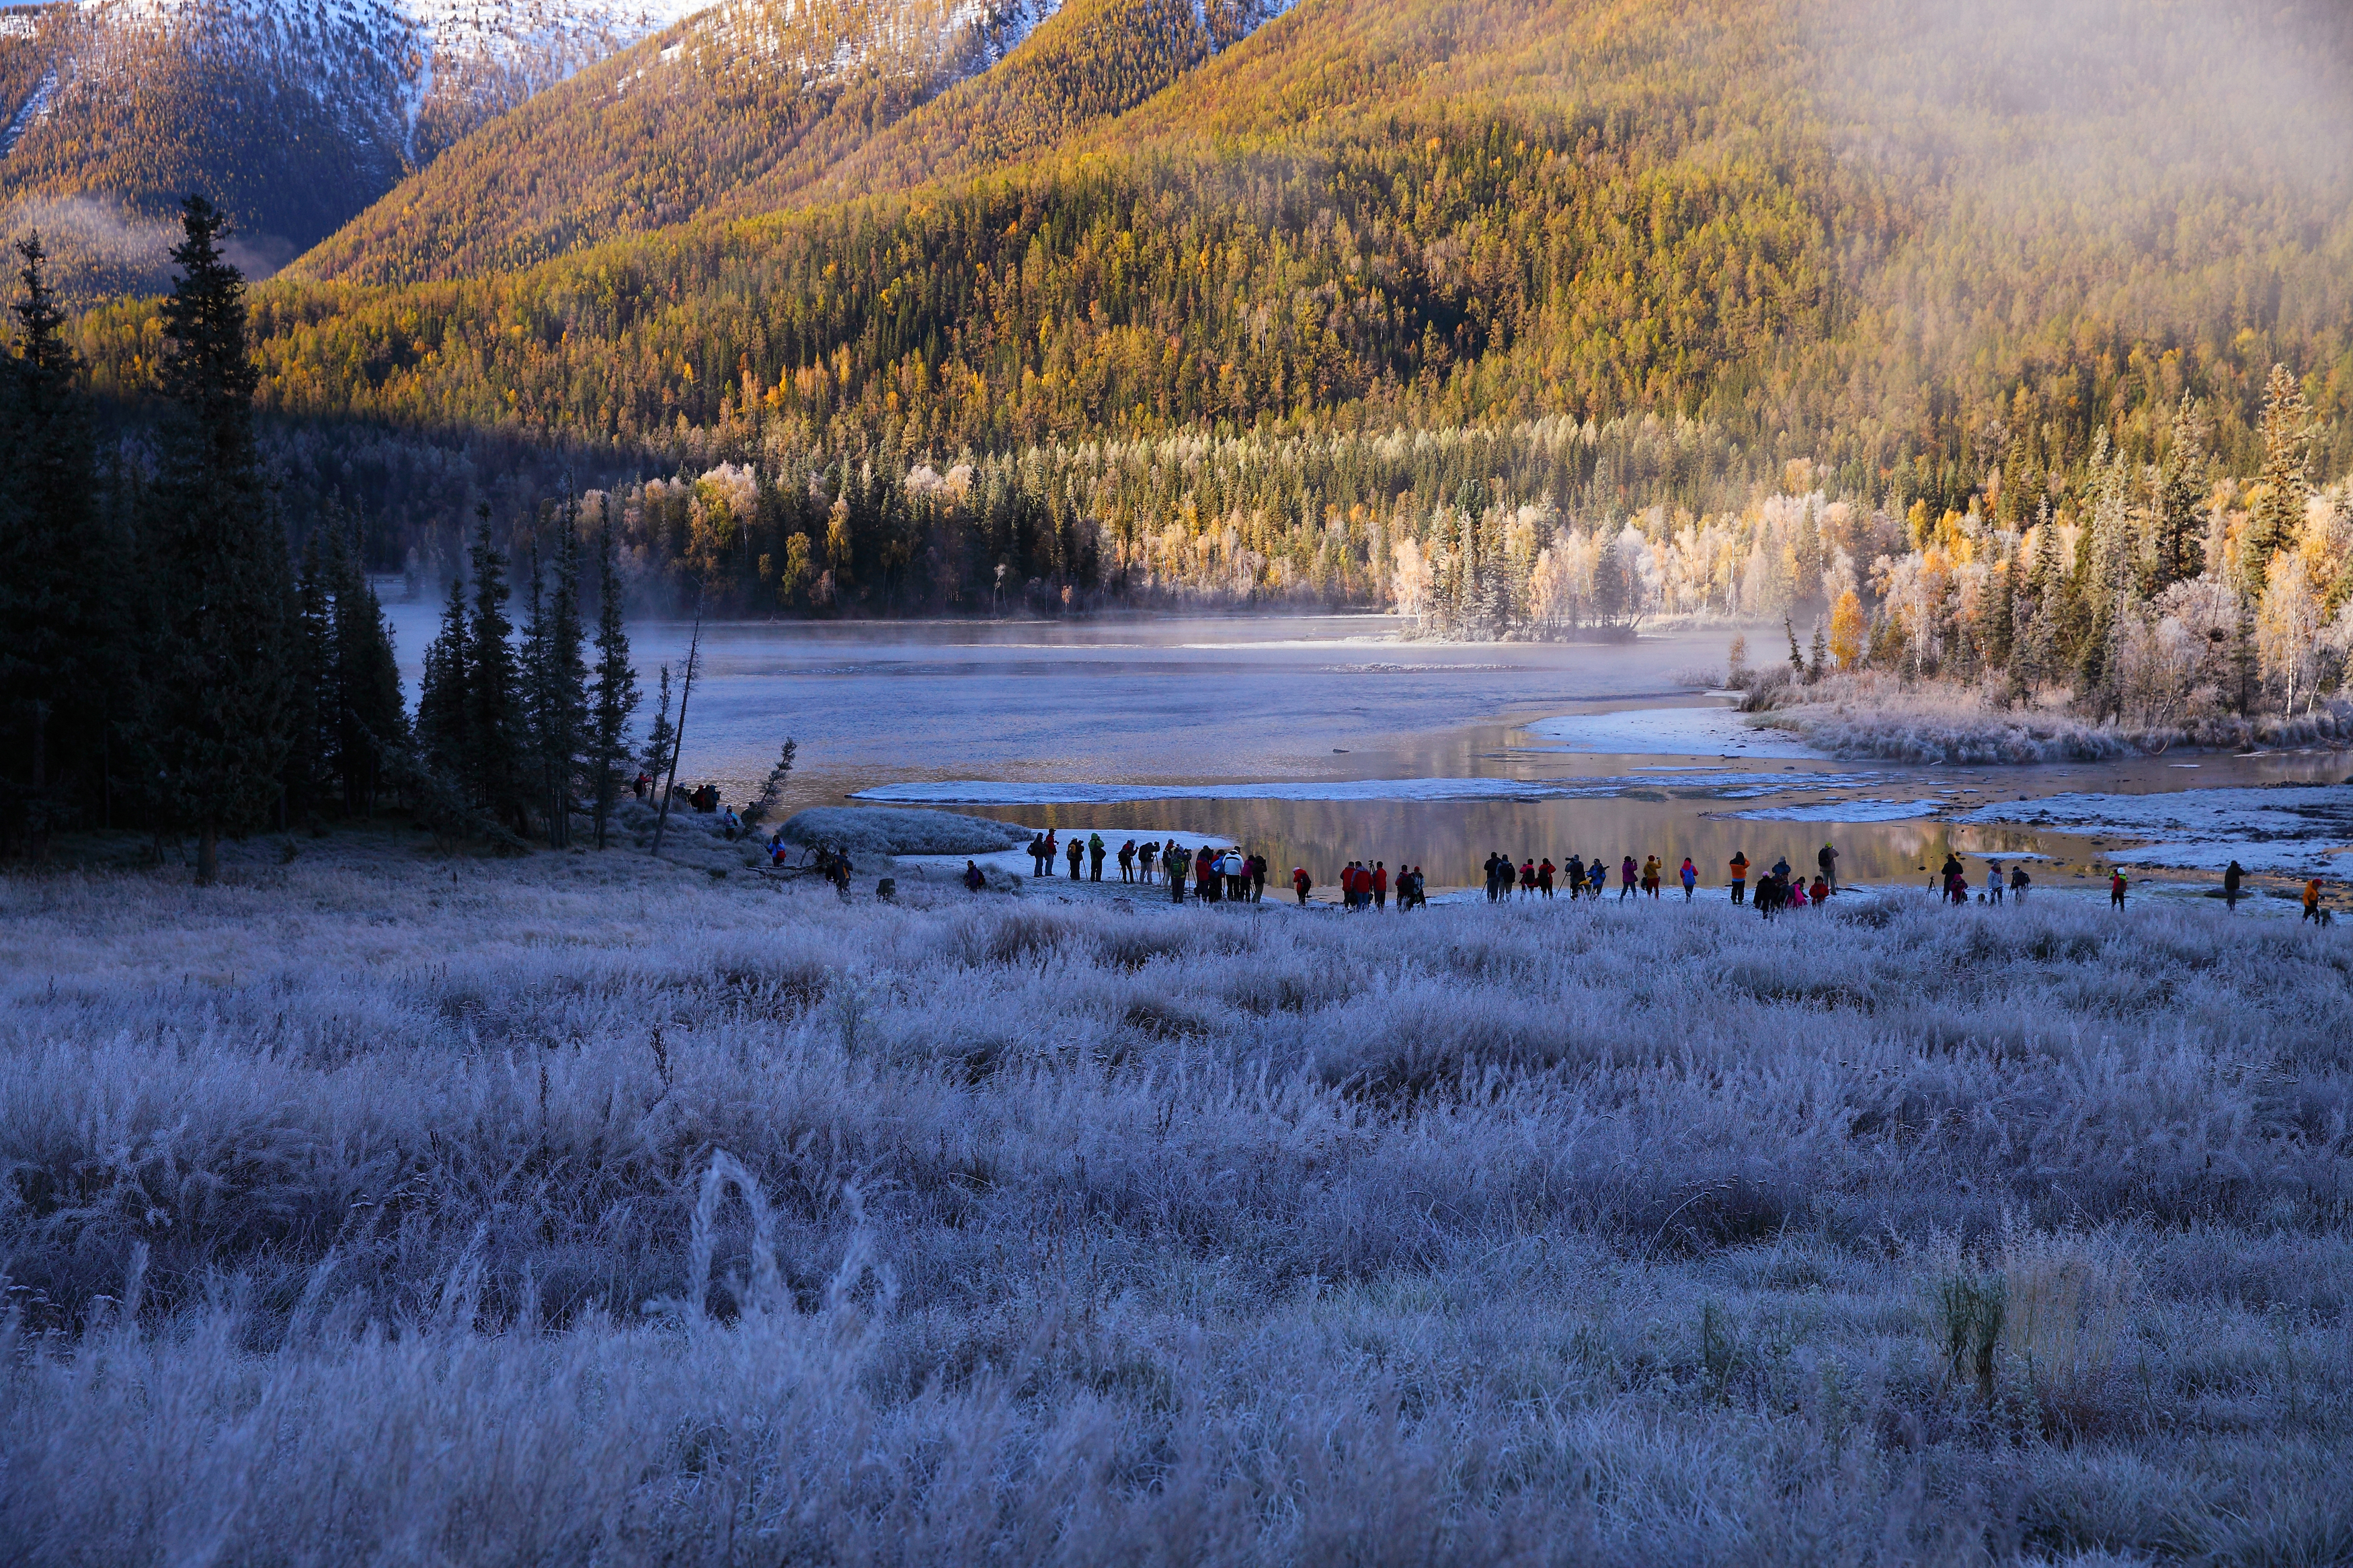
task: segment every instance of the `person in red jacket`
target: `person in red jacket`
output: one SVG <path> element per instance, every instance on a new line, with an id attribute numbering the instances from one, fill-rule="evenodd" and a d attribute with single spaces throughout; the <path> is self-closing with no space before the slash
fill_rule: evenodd
<path id="1" fill-rule="evenodd" d="M 1385 910 L 1387 907 L 1389 879 L 1385 862 L 1377 860 L 1370 879 L 1373 905 L 1377 910 Z"/>
<path id="2" fill-rule="evenodd" d="M 1313 885 L 1310 874 L 1303 867 L 1295 867 L 1290 877 L 1299 905 L 1303 906 Z"/>

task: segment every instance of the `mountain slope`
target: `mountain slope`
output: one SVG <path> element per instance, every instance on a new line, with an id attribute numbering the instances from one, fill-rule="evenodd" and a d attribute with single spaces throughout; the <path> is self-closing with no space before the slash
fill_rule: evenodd
<path id="1" fill-rule="evenodd" d="M 1698 418 L 1749 463 L 1826 462 L 1867 489 L 1904 464 L 1978 470 L 2009 452 L 2035 472 L 2080 462 L 2097 434 L 2139 442 L 2188 389 L 2210 400 L 2223 445 L 2242 437 L 2271 362 L 2295 365 L 2325 416 L 2343 420 L 2353 393 L 2353 61 L 2344 14 L 2319 3 L 2240 16 L 2177 0 L 1992 0 L 1962 18 L 1885 5 L 1765 0 L 1306 0 L 1292 14 L 1031 161 L 885 195 L 746 219 L 701 218 L 512 272 L 399 287 L 293 281 L 256 296 L 271 404 L 284 412 L 673 451 L 758 453 L 785 432 L 844 443 L 892 439 L 934 452 L 1183 429 L 1507 423 L 1533 416 Z M 877 184 L 903 176 L 902 146 L 955 160 L 1027 48 L 925 110 L 839 163 L 835 183 L 873 159 Z M 88 343 L 110 367 L 136 353 L 135 310 L 94 319 Z"/>
<path id="2" fill-rule="evenodd" d="M 263 276 L 345 222 L 438 150 L 552 82 L 661 23 L 676 0 L 566 0 L 558 4 L 474 5 L 457 0 L 100 0 L 44 7 L 0 65 L 0 91 L 10 99 L 0 150 L 0 210 L 9 229 L 44 228 L 69 289 L 84 294 L 160 286 L 177 201 L 188 190 L 206 190 L 232 216 L 246 268 Z"/>
<path id="3" fill-rule="evenodd" d="M 482 131 L 301 259 L 299 276 L 379 283 L 458 278 L 532 264 L 583 247 L 705 216 L 748 215 L 906 187 L 930 178 L 996 166 L 1039 152 L 1145 99 L 1279 10 L 1279 0 L 1029 0 L 987 7 L 947 0 L 835 0 L 830 5 L 765 0 L 723 6 L 584 74 Z"/>

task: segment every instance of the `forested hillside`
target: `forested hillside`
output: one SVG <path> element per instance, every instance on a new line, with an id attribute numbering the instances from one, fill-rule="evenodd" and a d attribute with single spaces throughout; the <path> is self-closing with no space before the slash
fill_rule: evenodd
<path id="1" fill-rule="evenodd" d="M 291 495 L 353 491 L 379 551 L 446 564 L 476 503 L 532 510 L 480 475 L 529 468 L 623 499 L 641 584 L 708 577 L 739 610 L 828 614 L 1001 605 L 1008 584 L 1041 605 L 1163 594 L 1402 604 L 1400 557 L 1503 560 L 1515 526 L 1522 604 L 1548 528 L 1595 542 L 1631 524 L 1662 559 L 1686 527 L 1707 544 L 1709 591 L 1655 597 L 1731 611 L 1830 592 L 1762 510 L 1767 498 L 1845 509 L 1877 548 L 1917 549 L 1947 515 L 2017 535 L 2047 511 L 2075 541 L 2121 462 L 2139 472 L 2167 460 L 2189 398 L 2210 482 L 2254 480 L 2266 377 L 2284 364 L 2312 422 L 2308 470 L 2323 485 L 2353 468 L 2353 51 L 2344 14 L 2316 4 L 2234 16 L 2170 0 L 2000 1 L 1962 16 L 1887 3 L 1314 0 L 1211 52 L 1191 8 L 1112 0 L 1066 10 L 988 68 L 860 139 L 818 93 L 811 145 L 751 177 L 727 145 L 675 190 L 690 217 L 533 264 L 414 283 L 364 283 L 507 243 L 428 175 L 299 271 L 253 299 L 263 405 L 282 421 Z M 88 318 L 81 339 L 102 388 L 134 395 L 155 353 L 153 310 L 127 302 Z M 603 79 L 593 74 L 460 147 L 442 167 L 587 122 L 559 110 Z M 669 165 L 658 140 L 612 200 L 655 224 Z M 1746 594 L 1746 562 L 1761 549 L 1805 595 Z M 565 210 L 559 145 L 539 167 L 548 214 Z M 782 211 L 728 217 L 773 177 Z M 2210 517 L 2242 516 L 2253 491 L 2211 492 Z M 751 110 L 726 136 L 761 142 Z"/>
<path id="2" fill-rule="evenodd" d="M 1052 9 L 1045 0 L 979 7 L 940 0 L 737 0 L 555 88 L 454 151 L 301 260 L 297 276 L 376 284 L 480 277 L 701 217 L 765 213 L 913 185 L 930 178 L 987 169 L 1051 147 L 1145 99 L 1265 18 L 1271 0 L 1237 0 L 1200 8 L 1188 0 L 1082 0 Z"/>

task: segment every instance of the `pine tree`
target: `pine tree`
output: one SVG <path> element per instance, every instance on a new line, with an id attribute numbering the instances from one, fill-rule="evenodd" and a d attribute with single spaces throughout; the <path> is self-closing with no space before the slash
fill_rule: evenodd
<path id="1" fill-rule="evenodd" d="M 668 766 L 676 732 L 671 717 L 671 685 L 670 667 L 665 663 L 659 667 L 657 716 L 649 731 L 639 765 L 654 782 L 657 791 L 661 787 L 663 770 Z"/>
<path id="2" fill-rule="evenodd" d="M 2253 600 L 2261 598 L 2273 556 L 2294 543 L 2300 532 L 2310 491 L 2309 468 L 2315 432 L 2311 411 L 2297 383 L 2283 365 L 2275 364 L 2270 374 L 2259 430 L 2263 453 L 2259 491 L 2251 509 L 2242 547 L 2239 574 L 2242 595 Z"/>
<path id="3" fill-rule="evenodd" d="M 371 816 L 384 776 L 387 750 L 406 746 L 407 738 L 396 657 L 382 606 L 364 570 L 354 519 L 331 534 L 328 573 L 332 594 L 331 638 L 332 719 L 329 732 L 333 772 L 340 784 L 343 809 L 347 816 Z"/>
<path id="4" fill-rule="evenodd" d="M 2130 601 L 2141 577 L 2134 566 L 2125 463 L 2120 454 L 2111 456 L 2104 431 L 2095 444 L 2091 464 L 2094 495 L 2094 518 L 2081 551 L 2087 558 L 2084 598 L 2087 625 L 2077 648 L 2079 692 L 2106 712 L 2112 705 L 2115 643 L 2131 610 Z"/>
<path id="5" fill-rule="evenodd" d="M 1993 564 L 1991 574 L 1991 602 L 1985 617 L 1983 640 L 1986 663 L 1992 668 L 2004 668 L 2010 664 L 2014 637 L 2015 578 L 2021 563 L 2014 554 Z"/>
<path id="6" fill-rule="evenodd" d="M 524 781 L 525 718 L 520 700 L 521 674 L 511 637 L 513 628 L 504 607 L 512 593 L 505 575 L 508 558 L 492 544 L 489 507 L 479 507 L 477 536 L 469 552 L 473 574 L 472 615 L 467 629 L 466 700 L 467 708 L 463 774 L 472 803 L 493 816 L 512 820 L 517 837 L 529 837 L 529 818 Z"/>
<path id="7" fill-rule="evenodd" d="M 297 586 L 293 623 L 286 651 L 290 674 L 290 742 L 282 773 L 282 816 L 287 825 L 314 818 L 324 793 L 324 776 L 332 745 L 328 733 L 332 722 L 331 618 L 330 593 L 316 531 L 305 550 Z"/>
<path id="8" fill-rule="evenodd" d="M 126 626 L 118 592 L 125 566 L 101 529 L 94 502 L 94 452 L 89 400 L 79 359 L 63 340 L 66 315 L 47 284 L 45 250 L 36 233 L 17 243 L 21 292 L 11 309 L 17 328 L 14 353 L 0 361 L 0 431 L 12 458 L 13 481 L 0 501 L 0 720 L 11 740 L 6 753 L 25 765 L 23 797 L 14 816 L 36 856 L 45 855 L 49 831 L 71 814 L 57 785 L 62 773 L 69 781 L 97 747 L 108 698 L 127 675 Z"/>
<path id="9" fill-rule="evenodd" d="M 1815 625 L 1810 647 L 1810 656 L 1805 670 L 1805 678 L 1810 682 L 1820 682 L 1828 668 L 1829 656 L 1827 634 L 1821 622 L 1818 620 Z"/>
<path id="10" fill-rule="evenodd" d="M 195 827 L 198 837 L 197 882 L 217 879 L 219 838 L 262 826 L 279 799 L 292 714 L 289 646 L 293 592 L 284 533 L 261 480 L 251 406 L 259 374 L 248 354 L 243 279 L 218 250 L 227 219 L 202 196 L 191 195 L 183 205 L 184 241 L 170 253 L 180 271 L 162 312 L 166 345 L 159 379 L 170 405 L 159 434 L 159 479 L 146 558 L 158 575 L 163 623 L 155 631 L 142 726 L 157 779 L 158 806 L 169 821 Z"/>
<path id="11" fill-rule="evenodd" d="M 533 569 L 525 668 L 529 696 L 529 728 L 543 809 L 547 813 L 549 844 L 556 848 L 568 847 L 571 809 L 582 764 L 587 726 L 586 670 L 582 655 L 582 626 L 579 610 L 579 553 L 572 510 L 568 503 L 555 517 L 560 534 L 552 580 L 543 595 L 536 560 Z"/>
<path id="12" fill-rule="evenodd" d="M 470 677 L 472 662 L 468 626 L 466 582 L 462 574 L 453 575 L 438 634 L 425 652 L 414 739 L 426 768 L 463 786 L 471 756 Z"/>
<path id="13" fill-rule="evenodd" d="M 608 826 L 628 760 L 628 729 L 639 695 L 623 617 L 625 595 L 619 574 L 617 537 L 609 504 L 599 532 L 600 602 L 594 686 L 591 701 L 588 746 L 596 847 L 605 848 Z M 667 675 L 664 671 L 664 706 L 667 710 Z"/>
<path id="14" fill-rule="evenodd" d="M 2173 418 L 2168 447 L 2155 475 L 2150 523 L 2150 565 L 2147 592 L 2152 598 L 2176 583 L 2194 579 L 2203 573 L 2207 519 L 2201 514 L 2210 481 L 2210 460 L 2204 447 L 2204 433 L 2198 407 L 2186 391 Z"/>

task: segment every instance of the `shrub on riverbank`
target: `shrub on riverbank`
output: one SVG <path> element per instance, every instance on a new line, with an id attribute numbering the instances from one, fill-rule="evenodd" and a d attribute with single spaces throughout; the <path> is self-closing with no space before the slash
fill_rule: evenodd
<path id="1" fill-rule="evenodd" d="M 1730 908 L 1462 907 L 1394 918 L 1256 908 L 1075 910 L 913 887 L 901 909 L 710 879 L 633 858 L 540 856 L 518 863 L 284 867 L 204 896 L 142 876 L 2 882 L 0 1263 L 11 1304 L 0 1399 L 0 1547 L 12 1560 L 125 1563 L 208 1549 L 221 1559 L 807 1560 L 1541 1561 L 1564 1540 L 1595 1561 L 1749 1561 L 1802 1537 L 1853 1560 L 1961 1558 L 1995 1538 L 2042 1551 L 2274 1558 L 2327 1538 L 2344 1442 L 2353 962 L 2331 935 L 2201 910 L 1946 910 L 1888 900 L 1767 924 Z"/>

